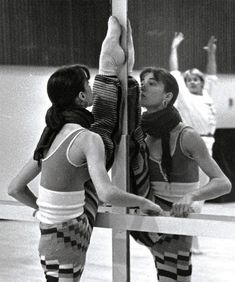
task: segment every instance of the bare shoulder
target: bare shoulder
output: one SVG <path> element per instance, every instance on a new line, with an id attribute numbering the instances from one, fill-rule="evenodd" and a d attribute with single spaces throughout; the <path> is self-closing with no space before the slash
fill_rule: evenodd
<path id="1" fill-rule="evenodd" d="M 90 142 L 94 142 L 97 143 L 102 142 L 102 139 L 100 135 L 94 132 L 87 130 L 86 130 L 81 134 L 81 138 L 82 140 L 90 143 Z"/>
<path id="2" fill-rule="evenodd" d="M 201 139 L 200 135 L 191 127 L 185 127 L 182 132 L 182 140 L 183 138 L 184 142 L 188 142 L 190 141 L 195 142 L 199 140 L 200 139 Z"/>
<path id="3" fill-rule="evenodd" d="M 84 150 L 86 150 L 92 147 L 97 147 L 95 148 L 103 147 L 103 141 L 100 135 L 98 135 L 98 134 L 88 130 L 84 130 L 74 141 L 74 145 L 77 146 L 78 146 Z"/>
<path id="4" fill-rule="evenodd" d="M 89 160 L 95 162 L 95 160 L 101 158 L 105 153 L 103 141 L 100 135 L 97 134 L 88 130 L 84 130 L 79 134 L 77 135 L 72 144 L 69 151 L 69 157 L 73 162 L 77 164 L 80 163 L 84 163 L 85 159 L 87 161 Z"/>
<path id="5" fill-rule="evenodd" d="M 189 127 L 188 127 L 183 130 L 181 140 L 181 144 L 185 152 L 187 152 L 189 155 L 194 156 L 200 154 L 207 154 L 208 152 L 205 144 L 203 140 L 199 134 L 193 128 Z"/>

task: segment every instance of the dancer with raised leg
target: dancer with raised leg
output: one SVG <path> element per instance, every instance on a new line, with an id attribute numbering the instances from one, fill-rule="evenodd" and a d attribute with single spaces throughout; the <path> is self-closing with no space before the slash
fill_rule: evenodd
<path id="1" fill-rule="evenodd" d="M 102 126 L 103 119 L 99 120 L 99 107 L 102 102 L 105 108 L 106 99 L 114 97 L 110 107 L 117 111 L 117 93 L 112 93 L 110 84 L 118 85 L 117 75 L 125 60 L 124 52 L 119 44 L 121 33 L 121 28 L 116 18 L 110 17 L 108 24 L 108 31 L 102 47 L 100 58 L 100 73 L 96 78 L 94 99 L 96 104 L 94 116 L 85 108 L 93 104 L 93 93 L 89 84 L 90 72 L 85 66 L 76 65 L 61 67 L 50 76 L 47 86 L 47 92 L 52 105 L 48 110 L 46 116 L 46 126 L 42 134 L 34 154 L 9 185 L 8 193 L 17 200 L 36 210 L 36 217 L 40 222 L 40 228 L 41 234 L 39 246 L 40 259 L 47 281 L 79 281 L 84 268 L 87 249 L 89 245 L 93 224 L 96 213 L 97 200 L 96 191 L 100 200 L 117 206 L 130 207 L 139 207 L 144 214 L 152 213 L 157 215 L 161 212 L 161 208 L 149 200 L 142 197 L 125 192 L 112 184 L 107 173 L 106 167 L 111 165 L 113 153 L 112 140 L 105 141 L 107 136 L 118 127 L 118 116 L 113 117 L 113 125 L 100 135 L 96 133 Z M 38 199 L 30 190 L 28 184 L 40 173 L 40 185 L 38 191 Z M 92 184 L 85 185 L 92 181 L 96 190 L 88 191 Z M 89 194 L 89 204 L 85 201 Z M 106 56 L 107 52 L 113 57 Z M 92 208 L 92 198 L 94 204 Z M 118 136 L 115 140 L 118 142 Z"/>

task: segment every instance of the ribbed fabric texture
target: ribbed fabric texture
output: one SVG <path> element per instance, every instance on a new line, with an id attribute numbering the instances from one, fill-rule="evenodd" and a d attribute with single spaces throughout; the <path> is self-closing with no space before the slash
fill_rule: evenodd
<path id="1" fill-rule="evenodd" d="M 38 197 L 37 202 L 39 209 L 36 215 L 38 220 L 45 223 L 50 224 L 58 223 L 66 221 L 79 216 L 84 212 L 85 196 L 84 190 L 80 191 L 67 192 L 63 192 L 53 191 L 40 186 L 39 189 L 39 193 Z"/>
<path id="2" fill-rule="evenodd" d="M 93 110 L 94 122 L 91 126 L 90 130 L 99 134 L 102 138 L 105 146 L 106 156 L 106 165 L 107 169 L 111 168 L 114 158 L 114 153 L 115 147 L 119 142 L 121 137 L 121 133 L 123 110 L 124 102 L 121 89 L 121 85 L 119 79 L 113 77 L 109 77 L 101 75 L 96 75 L 93 87 L 94 99 Z"/>

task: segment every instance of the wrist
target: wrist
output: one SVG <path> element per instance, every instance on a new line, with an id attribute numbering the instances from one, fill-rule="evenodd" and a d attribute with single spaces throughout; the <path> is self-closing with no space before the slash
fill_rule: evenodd
<path id="1" fill-rule="evenodd" d="M 139 195 L 140 200 L 140 204 L 139 207 L 142 208 L 145 206 L 148 200 L 147 199 L 140 196 Z"/>
<path id="2" fill-rule="evenodd" d="M 197 197 L 198 197 L 197 192 L 198 191 L 195 191 L 187 195 L 189 196 L 191 201 L 194 202 L 198 200 Z"/>
<path id="3" fill-rule="evenodd" d="M 216 54 L 214 53 L 216 52 L 208 52 L 208 58 L 211 59 L 215 59 Z"/>

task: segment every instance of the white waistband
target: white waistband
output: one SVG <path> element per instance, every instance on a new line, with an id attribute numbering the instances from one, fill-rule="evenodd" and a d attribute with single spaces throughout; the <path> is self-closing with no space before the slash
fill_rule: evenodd
<path id="1" fill-rule="evenodd" d="M 199 182 L 187 183 L 174 183 L 162 182 L 152 181 L 151 183 L 151 187 L 154 195 L 159 197 L 170 202 L 174 202 L 178 200 L 188 193 L 189 193 L 198 189 L 199 187 Z"/>
<path id="2" fill-rule="evenodd" d="M 39 186 L 39 190 L 37 202 L 39 209 L 36 215 L 37 219 L 42 222 L 49 224 L 59 223 L 80 216 L 84 211 L 85 198 L 85 194 L 84 190 L 79 191 L 65 192 L 52 191 L 41 186 Z"/>

